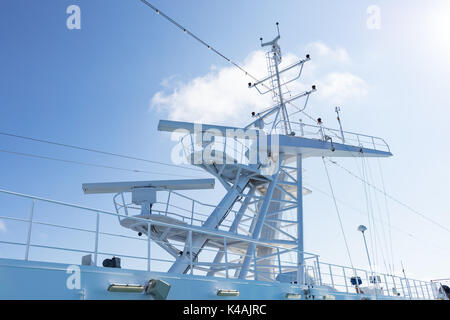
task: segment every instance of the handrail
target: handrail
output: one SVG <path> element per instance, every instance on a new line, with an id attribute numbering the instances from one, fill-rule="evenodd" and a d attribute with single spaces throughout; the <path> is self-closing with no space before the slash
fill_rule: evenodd
<path id="1" fill-rule="evenodd" d="M 237 234 L 232 234 L 218 230 L 201 228 L 194 226 L 186 226 L 175 224 L 168 223 L 155 220 L 148 219 L 144 219 L 137 217 L 133 217 L 134 220 L 147 223 L 149 222 L 154 225 L 158 225 L 164 227 L 176 228 L 181 229 L 185 231 L 192 231 L 208 235 L 230 239 L 234 240 L 241 241 L 252 243 L 258 245 L 276 248 L 276 246 L 273 246 L 271 240 L 264 241 L 253 239 L 253 238 Z M 101 213 L 112 216 L 118 216 L 123 218 L 127 218 L 128 216 L 100 209 L 96 209 L 92 208 L 50 199 L 14 192 L 2 189 L 0 189 L 0 193 L 8 194 L 26 198 L 38 200 L 61 205 L 85 210 L 96 213 Z M 316 255 L 311 253 L 305 252 L 305 254 Z"/>
<path id="2" fill-rule="evenodd" d="M 227 243 L 231 240 L 241 241 L 247 243 L 254 243 L 260 246 L 276 249 L 276 253 L 271 254 L 261 257 L 252 257 L 252 262 L 250 266 L 250 277 L 274 281 L 276 275 L 292 272 L 297 272 L 298 266 L 295 261 L 287 261 L 279 256 L 297 251 L 296 246 L 289 248 L 284 247 L 282 243 L 276 243 L 272 241 L 257 240 L 237 234 L 232 234 L 218 230 L 209 230 L 195 226 L 179 225 L 164 222 L 133 217 L 137 221 L 148 226 L 157 225 L 188 231 L 190 235 L 193 232 L 211 235 L 223 240 L 223 246 L 220 250 L 225 253 L 225 262 L 215 263 L 191 261 L 192 270 L 202 270 L 202 266 L 210 266 L 214 272 L 219 274 L 225 270 L 226 278 L 230 277 L 228 269 L 239 269 L 242 265 L 236 262 L 231 256 L 241 256 L 241 254 L 234 253 L 227 247 Z M 316 285 L 331 285 L 336 290 L 343 288 L 350 294 L 348 281 L 350 277 L 345 273 L 352 271 L 351 276 L 365 274 L 366 280 L 369 284 L 369 275 L 380 276 L 379 288 L 375 285 L 376 290 L 382 290 L 377 294 L 391 296 L 395 295 L 391 291 L 395 288 L 402 292 L 404 297 L 408 297 L 412 299 L 430 298 L 435 296 L 431 283 L 425 281 L 380 273 L 374 273 L 358 268 L 353 268 L 319 261 L 319 255 L 305 252 L 303 253 L 308 256 L 303 267 L 307 275 L 306 284 L 313 280 Z M 118 255 L 117 253 L 107 252 L 98 248 L 98 235 L 105 235 L 148 242 L 149 250 L 146 256 L 135 256 L 124 254 L 118 254 L 125 258 L 147 260 L 149 271 L 151 261 L 173 263 L 173 260 L 150 257 L 150 243 L 164 244 L 162 240 L 148 238 L 146 239 L 108 232 L 100 231 L 99 226 L 99 218 L 100 214 L 126 218 L 127 216 L 103 210 L 86 207 L 78 205 L 0 189 L 0 193 L 31 199 L 84 210 L 97 216 L 96 230 L 69 226 L 42 221 L 33 220 L 33 214 L 27 219 L 0 215 L 0 219 L 8 219 L 20 222 L 55 227 L 96 234 L 96 243 L 94 251 L 32 243 L 30 236 L 26 242 L 20 242 L 0 240 L 0 243 L 12 245 L 60 250 L 82 253 L 93 253 L 97 264 L 97 255 Z M 207 251 L 218 252 L 210 248 L 202 248 Z M 331 277 L 331 284 L 327 283 L 327 277 Z M 343 270 L 342 275 L 333 270 Z M 307 261 L 312 261 L 313 266 Z M 312 271 L 311 275 L 308 271 Z"/>
<path id="3" fill-rule="evenodd" d="M 250 164 L 250 160 L 248 156 L 251 154 L 251 148 L 245 144 L 240 141 L 238 137 L 221 136 L 213 141 L 206 141 L 204 145 L 200 146 L 195 144 L 193 137 L 195 135 L 190 133 L 182 137 L 180 140 L 186 159 L 190 162 L 196 159 L 191 159 L 191 156 L 195 153 L 197 145 L 198 151 L 202 150 L 203 151 L 207 146 L 211 146 L 211 151 L 217 151 L 222 152 L 223 162 L 221 163 L 226 163 L 226 157 L 230 157 L 237 163 L 246 165 Z M 203 158 L 203 152 L 202 155 L 202 162 L 208 160 Z M 259 163 L 259 160 L 256 161 Z M 234 145 L 237 144 L 238 146 Z"/>
<path id="4" fill-rule="evenodd" d="M 160 190 L 159 193 L 168 193 L 167 200 L 162 201 L 158 201 L 153 204 L 152 213 L 167 216 L 173 216 L 177 218 L 181 218 L 183 220 L 191 220 L 191 225 L 195 222 L 203 224 L 209 216 L 209 214 L 199 212 L 199 206 L 206 208 L 207 210 L 216 208 L 216 206 L 202 202 L 179 193 L 172 190 Z M 132 203 L 121 202 L 125 200 L 121 193 L 118 193 L 113 196 L 113 202 L 117 213 L 124 212 L 127 217 L 131 215 L 127 212 L 130 210 L 140 210 L 140 207 L 135 205 Z M 190 210 L 169 202 L 174 198 L 169 195 L 175 195 L 192 203 Z M 221 227 L 229 227 L 231 222 L 227 221 L 221 224 Z M 231 208 L 230 213 L 236 215 L 238 211 Z M 156 205 L 165 207 L 161 209 L 155 208 Z M 193 210 L 195 206 L 198 210 Z M 181 213 L 174 212 L 176 211 L 181 211 Z M 248 215 L 244 215 L 245 217 L 249 217 Z"/>
<path id="5" fill-rule="evenodd" d="M 300 121 L 296 122 L 290 121 L 292 129 L 296 135 L 301 137 L 310 136 L 316 137 L 321 140 L 324 140 L 324 136 L 328 133 L 332 133 L 336 138 L 340 139 L 342 143 L 347 144 L 343 140 L 347 141 L 351 141 L 356 142 L 349 145 L 360 147 L 369 146 L 374 150 L 390 152 L 390 148 L 386 141 L 383 138 L 360 133 L 357 133 L 349 131 L 342 131 L 320 125 L 316 125 L 306 124 Z M 285 120 L 280 119 L 274 128 L 279 129 Z M 359 138 L 367 138 L 369 141 L 363 141 Z M 311 129 L 315 131 L 305 131 L 305 129 Z"/>
<path id="6" fill-rule="evenodd" d="M 431 286 L 431 282 L 409 278 L 405 279 L 404 277 L 376 272 L 371 272 L 363 269 L 348 267 L 330 263 L 319 262 L 313 266 L 307 266 L 307 268 L 312 268 L 315 275 L 318 270 L 321 275 L 320 283 L 324 285 L 330 285 L 335 288 L 340 287 L 345 289 L 348 294 L 349 292 L 349 286 L 347 282 L 349 278 L 345 270 L 352 271 L 350 275 L 351 277 L 355 276 L 360 276 L 361 273 L 365 274 L 365 281 L 373 285 L 372 291 L 374 290 L 376 296 L 378 291 L 382 291 L 382 295 L 392 296 L 396 296 L 391 290 L 395 289 L 397 293 L 399 288 L 398 288 L 395 282 L 396 278 L 400 283 L 402 292 L 404 297 L 417 298 L 431 298 L 435 296 L 429 293 L 432 293 Z M 370 282 L 369 276 L 373 276 L 380 277 L 381 281 L 376 285 Z M 332 267 L 342 271 L 342 274 L 332 272 Z M 329 276 L 331 284 L 324 280 L 324 276 Z M 413 288 L 416 289 L 414 297 L 410 293 Z M 417 291 L 417 283 L 421 290 L 421 294 Z M 412 288 L 409 284 L 410 281 L 416 285 Z M 403 285 L 403 282 L 406 282 L 406 289 Z M 424 286 L 426 289 L 426 295 L 423 288 Z M 365 287 L 361 286 L 359 287 L 362 289 Z M 389 282 L 387 279 L 393 280 Z"/>

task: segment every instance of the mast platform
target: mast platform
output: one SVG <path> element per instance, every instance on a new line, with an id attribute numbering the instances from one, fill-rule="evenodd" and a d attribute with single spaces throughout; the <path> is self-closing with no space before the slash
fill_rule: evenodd
<path id="1" fill-rule="evenodd" d="M 220 137 L 224 139 L 249 139 L 255 141 L 264 137 L 266 138 L 265 144 L 259 146 L 259 151 L 266 151 L 276 144 L 277 144 L 279 152 L 288 155 L 296 155 L 301 154 L 302 158 L 313 157 L 388 157 L 392 156 L 389 146 L 384 139 L 373 136 L 345 131 L 341 131 L 321 126 L 317 126 L 298 123 L 299 129 L 292 131 L 293 135 L 277 134 L 277 133 L 266 135 L 262 130 L 206 124 L 193 123 L 176 121 L 160 120 L 158 127 L 158 131 L 185 133 L 184 141 L 189 141 L 187 146 L 183 141 L 185 147 L 193 149 L 196 142 L 205 144 L 205 140 L 198 141 L 198 135 L 205 136 L 212 140 L 206 142 L 213 142 L 211 137 Z M 217 146 L 219 142 L 225 151 L 226 143 L 214 141 Z M 253 145 L 247 148 L 256 148 L 256 142 Z M 229 163 L 225 157 L 223 159 L 224 163 Z M 185 139 L 189 135 L 191 139 Z"/>

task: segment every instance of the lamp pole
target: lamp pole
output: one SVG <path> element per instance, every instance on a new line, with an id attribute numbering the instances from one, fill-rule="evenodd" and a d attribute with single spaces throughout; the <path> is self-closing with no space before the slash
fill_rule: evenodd
<path id="1" fill-rule="evenodd" d="M 360 225 L 357 230 L 361 232 L 363 236 L 364 242 L 365 247 L 368 259 L 370 269 L 372 276 L 372 280 L 374 284 L 375 288 L 375 296 L 379 295 L 378 294 L 377 292 L 378 286 L 378 280 L 376 276 L 374 275 L 372 267 L 369 253 L 365 236 L 364 232 L 368 229 L 364 225 Z M 369 281 L 370 283 L 370 280 Z"/>
<path id="2" fill-rule="evenodd" d="M 370 270 L 373 276 L 373 271 L 372 269 L 371 262 L 368 249 L 366 240 L 364 232 L 367 230 L 367 227 L 363 226 L 365 225 L 360 225 L 357 230 L 361 232 L 363 236 L 365 248 L 366 250 L 368 261 L 370 269 Z"/>

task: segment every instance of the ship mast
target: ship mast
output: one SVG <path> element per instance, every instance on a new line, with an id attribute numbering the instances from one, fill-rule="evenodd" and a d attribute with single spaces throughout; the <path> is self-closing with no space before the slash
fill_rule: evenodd
<path id="1" fill-rule="evenodd" d="M 268 76 L 249 84 L 249 88 L 254 88 L 261 94 L 271 94 L 275 104 L 261 112 L 251 114 L 255 119 L 244 128 L 219 125 L 160 120 L 158 131 L 184 133 L 180 143 L 187 161 L 211 174 L 224 186 L 226 193 L 218 204 L 201 216 L 200 226 L 193 218 L 196 214 L 193 200 L 190 224 L 183 219 L 175 224 L 173 218 L 167 215 L 172 204 L 169 195 L 164 211 L 152 209 L 152 204 L 156 204 L 156 194 L 172 188 L 205 188 L 213 185 L 208 181 L 156 181 L 134 183 L 124 192 L 132 192 L 132 202 L 142 207 L 140 214 L 121 219 L 121 225 L 158 240 L 158 245 L 172 255 L 174 260 L 168 270 L 169 273 L 185 274 L 200 270 L 212 276 L 225 270 L 227 277 L 229 272 L 234 271 L 234 277 L 239 279 L 272 280 L 286 278 L 299 284 L 309 283 L 310 279 L 305 270 L 305 260 L 308 254 L 304 250 L 303 227 L 303 196 L 311 191 L 303 187 L 302 167 L 304 158 L 343 157 L 387 157 L 392 155 L 387 144 L 380 138 L 335 130 L 323 127 L 320 120 L 318 126 L 294 121 L 292 115 L 305 109 L 311 94 L 317 90 L 314 85 L 307 91 L 288 96 L 286 85 L 300 78 L 305 63 L 311 59 L 309 55 L 290 65 L 280 69 L 282 58 L 279 42 L 280 36 L 277 22 L 277 36 L 271 41 L 263 43 L 261 38 L 261 47 L 269 47 L 267 54 Z M 292 253 L 297 255 L 295 266 L 281 270 L 280 256 Z M 301 98 L 305 100 L 302 108 L 296 107 L 292 102 Z M 232 265 L 228 263 L 230 253 L 240 256 Z M 214 258 L 201 252 L 217 250 Z M 206 257 L 210 262 L 201 262 L 198 257 Z M 295 112 L 289 113 L 288 107 L 296 108 Z M 156 220 L 160 226 L 149 227 Z M 126 209 L 127 205 L 124 200 L 120 207 Z M 285 248 L 281 254 L 277 245 Z M 290 79 L 283 79 L 294 72 Z M 135 219 L 145 219 L 144 223 Z M 122 195 L 116 194 L 115 199 Z"/>
<path id="2" fill-rule="evenodd" d="M 289 92 L 287 84 L 295 81 L 300 78 L 303 68 L 304 63 L 310 60 L 309 53 L 306 58 L 301 60 L 280 70 L 280 65 L 282 61 L 281 47 L 278 43 L 281 37 L 279 30 L 279 22 L 276 23 L 277 31 L 277 36 L 271 41 L 262 43 L 263 37 L 260 38 L 261 43 L 261 47 L 270 47 L 270 49 L 266 54 L 268 70 L 268 76 L 262 79 L 249 84 L 249 88 L 256 88 L 260 94 L 265 95 L 263 94 L 272 93 L 272 99 L 275 103 L 275 105 L 258 114 L 254 113 L 253 116 L 259 118 L 247 126 L 246 129 L 254 125 L 261 128 L 263 123 L 272 117 L 272 126 L 268 133 L 278 132 L 277 128 L 281 127 L 282 131 L 285 135 L 295 135 L 290 122 L 287 105 L 300 98 L 306 97 L 304 108 L 305 108 L 310 94 L 317 90 L 314 84 L 311 90 L 293 96 L 291 95 L 287 100 L 284 95 Z M 298 68 L 298 74 L 294 77 L 286 81 L 282 81 L 282 75 L 288 71 L 294 71 Z"/>
<path id="3" fill-rule="evenodd" d="M 279 105 L 279 109 L 281 110 L 281 114 L 285 130 L 285 134 L 289 134 L 292 133 L 287 112 L 286 107 L 283 100 L 283 94 L 281 84 L 279 69 L 279 65 L 281 62 L 282 58 L 280 46 L 278 45 L 278 41 L 281 37 L 279 31 L 279 24 L 277 21 L 276 25 L 278 34 L 273 40 L 268 42 L 262 43 L 262 38 L 260 38 L 261 42 L 261 47 L 271 46 L 271 50 L 268 53 L 268 61 L 269 71 L 271 78 L 275 77 L 276 81 L 276 88 L 278 91 L 278 96 L 274 90 L 273 95 L 277 101 Z M 274 86 L 271 87 L 275 90 Z M 277 115 L 278 118 L 279 111 Z"/>

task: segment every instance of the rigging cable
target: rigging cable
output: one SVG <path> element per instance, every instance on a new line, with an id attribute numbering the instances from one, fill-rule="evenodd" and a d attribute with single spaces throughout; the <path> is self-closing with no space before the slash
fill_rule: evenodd
<path id="1" fill-rule="evenodd" d="M 394 260 L 394 256 L 392 248 L 393 248 L 392 243 L 392 234 L 390 224 L 390 217 L 388 209 L 387 200 L 386 190 L 384 184 L 384 180 L 383 175 L 381 169 L 381 165 L 379 160 L 377 157 L 378 164 L 380 171 L 382 182 L 384 196 L 385 200 L 386 210 L 386 214 L 388 218 L 389 226 L 389 231 L 390 251 L 390 255 L 389 253 L 389 249 L 387 250 L 388 252 L 388 259 L 390 256 L 391 260 L 390 267 L 392 266 L 392 273 L 393 275 L 393 270 L 395 270 L 394 265 L 395 265 Z M 355 163 L 359 173 L 359 175 L 363 175 L 363 172 L 359 166 L 358 162 L 357 157 L 350 153 L 355 161 Z M 327 160 L 334 164 L 338 164 L 335 161 L 329 160 Z M 350 151 L 345 145 L 343 146 L 348 150 L 346 151 Z M 377 204 L 379 208 L 378 200 Z M 382 230 L 384 231 L 383 227 Z M 383 221 L 380 222 L 383 223 Z M 363 168 L 364 170 L 364 165 Z M 381 217 L 380 218 L 382 221 Z"/>
<path id="2" fill-rule="evenodd" d="M 171 23 L 187 34 L 206 47 L 236 67 L 250 77 L 255 80 L 259 80 L 258 79 L 249 73 L 242 67 L 237 63 L 232 60 L 210 45 L 194 34 L 164 13 L 157 8 L 146 0 L 140 0 L 141 2 L 155 11 L 155 13 L 163 17 Z"/>
<path id="3" fill-rule="evenodd" d="M 374 232 L 370 232 L 369 235 L 372 255 L 374 262 L 376 268 L 377 263 L 376 246 L 376 242 L 374 240 L 375 227 L 374 229 L 372 221 L 371 209 L 370 204 L 371 204 L 370 197 L 370 193 L 365 183 L 363 183 L 363 187 L 365 198 L 367 214 L 367 216 L 369 224 L 369 229 L 373 230 Z M 361 157 L 361 161 L 362 171 L 364 181 L 366 181 L 366 174 L 364 162 L 364 157 Z"/>
<path id="4" fill-rule="evenodd" d="M 390 273 L 389 272 L 386 266 L 386 262 L 384 252 L 384 246 L 385 242 L 381 241 L 386 238 L 382 238 L 380 235 L 379 228 L 375 220 L 376 215 L 382 221 L 381 216 L 379 216 L 379 205 L 377 196 L 377 192 L 372 192 L 369 188 L 368 190 L 369 196 L 369 205 L 371 213 L 373 232 L 374 247 L 375 253 L 376 263 L 375 268 L 379 268 L 377 267 L 382 264 L 380 261 L 382 260 L 386 268 L 386 273 Z M 374 181 L 371 170 L 370 165 L 366 158 L 362 157 L 363 163 L 367 181 Z M 378 212 L 374 207 L 373 202 L 375 202 Z M 383 233 L 385 231 L 381 228 Z"/>
<path id="5" fill-rule="evenodd" d="M 386 190 L 385 186 L 383 173 L 380 161 L 377 157 L 378 168 L 379 168 L 382 185 L 384 195 L 385 209 L 388 225 L 389 226 L 391 225 L 390 217 L 390 213 L 386 194 Z M 392 236 L 391 228 L 389 227 L 389 231 L 388 235 L 389 237 L 390 253 L 392 265 L 392 269 L 395 270 L 394 259 Z"/>
<path id="6" fill-rule="evenodd" d="M 322 159 L 327 177 L 333 199 L 333 200 L 338 218 L 340 227 L 345 244 L 350 263 L 352 268 L 354 269 L 354 267 L 350 252 L 345 233 L 339 211 L 331 181 L 326 164 L 326 163 L 323 156 Z"/>
<path id="7" fill-rule="evenodd" d="M 4 132 L 0 131 L 0 135 L 12 137 L 30 141 L 48 144 L 69 148 L 85 151 L 101 154 L 123 158 L 128 159 L 140 161 L 172 167 L 176 167 L 190 170 L 195 171 L 202 172 L 204 171 L 196 168 L 192 168 L 186 167 L 179 165 L 166 163 L 147 159 L 131 156 L 100 150 L 84 147 L 62 143 L 46 140 L 20 135 Z"/>
<path id="8" fill-rule="evenodd" d="M 138 173 L 142 173 L 160 175 L 165 175 L 181 177 L 190 178 L 196 178 L 198 177 L 175 174 L 148 171 L 135 169 L 131 169 L 120 167 L 110 166 L 85 162 L 57 158 L 28 153 L 19 152 L 2 149 L 0 149 L 0 152 L 10 154 L 23 156 L 41 159 L 56 161 L 87 166 L 117 170 Z"/>
<path id="9" fill-rule="evenodd" d="M 388 260 L 389 260 L 389 248 L 385 229 L 382 224 L 381 226 L 377 226 L 377 230 L 381 227 L 381 232 L 377 235 L 379 236 L 380 250 L 382 257 L 384 265 L 385 263 L 386 271 L 388 271 L 388 270 L 386 266 L 386 256 Z M 378 199 L 378 195 L 375 191 L 374 196 L 376 208 L 376 209 L 375 213 L 379 220 L 383 221 L 383 218 L 381 214 L 381 207 Z M 374 175 L 372 174 L 372 170 L 369 164 L 369 162 L 367 162 L 368 173 L 371 180 L 375 183 Z"/>
<path id="10" fill-rule="evenodd" d="M 422 244 L 426 243 L 431 247 L 448 252 L 448 250 L 450 249 L 441 247 L 433 243 L 428 240 L 421 238 L 416 235 L 409 232 L 397 226 L 391 224 L 388 227 L 394 230 L 401 232 L 417 241 L 418 243 L 424 245 Z M 361 209 L 357 208 L 350 204 L 340 199 L 336 198 L 338 202 L 349 208 L 361 215 L 367 217 L 366 212 L 362 211 Z M 311 183 L 307 183 L 309 189 L 310 188 L 332 199 L 332 195 L 322 190 L 315 186 L 314 187 Z M 383 223 L 382 221 L 379 223 Z"/>
<path id="11" fill-rule="evenodd" d="M 255 81 L 259 81 L 260 80 L 246 70 L 240 65 L 203 40 L 173 19 L 146 0 L 138 0 L 153 10 L 157 14 L 161 16 L 188 35 L 207 48 L 237 68 L 248 76 Z M 279 96 L 279 94 L 276 89 L 272 88 L 262 83 L 260 85 L 273 92 L 274 95 Z M 313 121 L 315 122 L 316 120 L 305 112 L 302 109 L 301 111 Z M 286 102 L 299 110 L 301 109 L 290 101 Z"/>
<path id="12" fill-rule="evenodd" d="M 450 229 L 446 227 L 432 219 L 421 213 L 410 206 L 399 200 L 390 195 L 382 190 L 364 180 L 364 179 L 354 173 L 341 165 L 335 161 L 327 160 L 330 162 L 339 167 L 345 171 L 350 175 L 363 182 L 375 190 L 383 194 L 390 199 L 411 211 L 413 213 L 419 216 L 438 227 L 450 233 Z"/>

